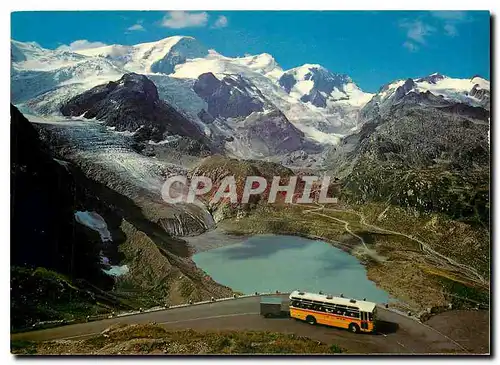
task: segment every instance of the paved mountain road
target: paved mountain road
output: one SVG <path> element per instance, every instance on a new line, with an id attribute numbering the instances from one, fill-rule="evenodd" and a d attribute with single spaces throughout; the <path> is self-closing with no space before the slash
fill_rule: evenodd
<path id="1" fill-rule="evenodd" d="M 353 334 L 345 330 L 318 325 L 314 326 L 288 318 L 280 318 L 266 319 L 259 315 L 260 296 L 255 296 L 169 309 L 165 310 L 71 325 L 10 335 L 12 339 L 21 340 L 46 341 L 60 339 L 82 339 L 99 333 L 110 326 L 118 323 L 131 324 L 155 322 L 170 330 L 191 329 L 202 331 L 207 330 L 253 330 L 291 333 L 327 343 L 339 345 L 352 353 L 439 353 L 461 352 L 466 351 L 459 344 L 441 333 L 408 317 L 382 308 L 378 308 L 378 317 L 380 321 L 379 332 L 375 334 Z M 281 296 L 287 299 L 287 294 Z"/>

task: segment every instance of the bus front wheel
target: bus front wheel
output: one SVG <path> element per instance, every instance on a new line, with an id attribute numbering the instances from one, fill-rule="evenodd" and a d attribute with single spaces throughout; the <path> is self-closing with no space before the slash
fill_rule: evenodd
<path id="1" fill-rule="evenodd" d="M 310 325 L 314 325 L 316 324 L 316 320 L 315 317 L 311 316 L 307 316 L 306 318 L 306 322 L 310 324 Z"/>
<path id="2" fill-rule="evenodd" d="M 348 328 L 350 332 L 355 333 L 359 333 L 360 329 L 358 325 L 354 323 L 351 323 Z"/>

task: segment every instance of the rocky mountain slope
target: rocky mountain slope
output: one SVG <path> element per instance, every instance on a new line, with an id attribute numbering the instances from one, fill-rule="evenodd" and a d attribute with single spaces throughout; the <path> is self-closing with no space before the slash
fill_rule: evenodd
<path id="1" fill-rule="evenodd" d="M 110 81 L 115 82 L 128 73 L 143 74 L 155 84 L 159 98 L 165 101 L 183 117 L 195 125 L 208 138 L 212 140 L 230 156 L 241 158 L 268 158 L 289 163 L 316 164 L 322 160 L 321 150 L 338 144 L 341 138 L 359 131 L 362 125 L 379 113 L 383 114 L 409 92 L 421 94 L 426 92 L 436 98 L 422 102 L 438 106 L 442 101 L 470 105 L 488 110 L 490 101 L 489 82 L 478 76 L 469 79 L 455 79 L 438 74 L 434 74 L 416 79 L 400 80 L 387 84 L 375 95 L 362 91 L 349 76 L 332 72 L 319 65 L 307 64 L 284 71 L 270 54 L 230 58 L 208 49 L 192 37 L 175 36 L 152 42 L 129 46 L 116 45 L 80 50 L 74 52 L 44 49 L 35 43 L 11 42 L 12 82 L 11 96 L 14 103 L 34 114 L 57 115 L 68 101 L 96 86 Z M 272 138 L 286 141 L 285 146 L 276 144 L 259 133 L 268 128 L 275 131 Z M 158 142 L 165 136 L 157 130 L 151 141 Z M 306 160 L 293 156 L 312 155 Z M 149 138 L 151 133 L 146 133 L 140 138 Z"/>
<path id="2" fill-rule="evenodd" d="M 170 303 L 231 294 L 230 289 L 217 285 L 189 260 L 190 249 L 181 237 L 200 234 L 230 216 L 241 226 L 240 218 L 253 212 L 255 221 L 268 223 L 273 233 L 299 233 L 290 212 L 296 208 L 280 205 L 267 209 L 255 199 L 243 207 L 225 202 L 211 207 L 204 197 L 192 204 L 166 204 L 161 197 L 162 184 L 168 176 L 202 174 L 220 182 L 224 176 L 235 174 L 240 191 L 245 176 L 288 176 L 295 172 L 281 164 L 333 175 L 341 179 L 341 207 L 377 207 L 367 215 L 376 220 L 392 212 L 389 224 L 402 225 L 409 232 L 432 232 L 429 241 L 459 252 L 454 257 L 463 262 L 473 256 L 482 262 L 482 273 L 488 273 L 489 177 L 490 82 L 482 78 L 456 79 L 437 74 L 388 83 L 375 94 L 363 93 L 348 75 L 336 74 L 319 65 L 308 64 L 284 71 L 270 54 L 231 58 L 209 50 L 190 37 L 171 37 L 159 41 L 130 46 L 115 45 L 71 52 L 45 49 L 34 43 L 11 42 L 11 98 L 34 124 L 37 131 L 21 132 L 30 136 L 23 153 L 31 163 L 12 168 L 25 197 L 16 203 L 22 212 L 14 220 L 23 244 L 14 250 L 15 265 L 22 280 L 29 279 L 39 266 L 53 270 L 49 287 L 59 284 L 58 273 L 71 274 L 64 288 L 71 287 L 73 274 L 101 290 L 108 302 L 131 306 Z M 82 267 L 93 267 L 88 273 L 74 274 L 75 266 L 67 261 L 73 246 L 60 245 L 59 237 L 66 237 L 73 229 L 84 242 L 72 241 L 81 249 Z M 332 230 L 332 222 L 312 216 L 299 229 L 333 233 L 321 236 L 336 241 L 345 231 L 344 224 Z M 474 245 L 474 249 L 457 250 L 457 244 L 446 241 L 446 231 L 454 230 L 462 247 Z M 390 241 L 385 248 L 389 258 L 405 262 L 389 253 L 400 252 Z M 40 143 L 37 132 L 47 151 L 36 158 Z M 34 229 L 21 232 L 28 216 Z M 401 266 L 389 265 L 401 279 Z M 35 214 L 29 210 L 31 197 L 35 197 Z M 282 220 L 266 222 L 273 213 Z M 50 226 L 59 220 L 63 231 Z M 428 218 L 418 221 L 420 213 L 429 213 Z M 32 276 L 47 278 L 44 270 Z M 29 247 L 39 240 L 44 244 L 35 248 Z M 101 237 L 113 238 L 105 245 Z M 414 217 L 418 224 L 405 224 Z M 58 197 L 57 186 L 65 185 Z M 50 199 L 56 199 L 55 205 L 48 207 Z M 442 223 L 444 216 L 453 223 Z"/>
<path id="3" fill-rule="evenodd" d="M 454 106 L 459 108 L 463 106 L 470 106 L 478 109 L 468 109 L 463 107 L 464 110 L 475 110 L 481 113 L 481 108 L 485 111 L 482 118 L 489 116 L 490 100 L 490 82 L 476 75 L 470 79 L 455 79 L 435 73 L 428 76 L 416 79 L 399 80 L 383 86 L 380 90 L 365 106 L 361 111 L 361 123 L 390 111 L 393 105 L 410 102 L 415 103 L 419 103 L 424 106 L 444 108 Z"/>
<path id="4" fill-rule="evenodd" d="M 249 80 L 239 75 L 227 75 L 220 80 L 212 73 L 206 73 L 199 76 L 193 86 L 193 91 L 207 103 L 208 110 L 200 116 L 209 124 L 213 135 L 224 135 L 226 139 L 226 148 L 229 152 L 250 158 L 256 158 L 282 154 L 299 150 L 320 152 L 320 147 L 312 141 L 308 141 L 303 132 L 296 128 L 278 108 L 264 96 L 260 90 Z"/>
<path id="5" fill-rule="evenodd" d="M 442 212 L 461 219 L 470 219 L 487 224 L 489 217 L 489 115 L 486 92 L 478 98 L 477 90 L 490 85 L 484 80 L 476 77 L 470 80 L 454 80 L 436 74 L 425 78 L 394 83 L 384 87 L 361 111 L 364 123 L 360 131 L 343 139 L 342 143 L 331 150 L 328 159 L 329 166 L 337 175 L 345 178 L 347 188 L 359 202 L 374 199 L 414 208 L 418 210 Z M 445 85 L 458 84 L 463 85 L 449 90 Z"/>
<path id="6" fill-rule="evenodd" d="M 317 108 L 325 115 L 330 123 L 324 123 L 318 124 L 318 129 L 323 132 L 330 133 L 347 134 L 358 128 L 357 119 L 359 108 L 363 106 L 372 98 L 373 94 L 363 92 L 352 80 L 348 75 L 336 74 L 331 72 L 320 65 L 311 65 L 307 64 L 302 66 L 285 71 L 278 81 L 279 85 L 290 95 L 305 103 L 308 103 Z"/>
<path id="7" fill-rule="evenodd" d="M 127 156 L 122 162 L 137 154 L 127 148 L 125 142 L 121 142 L 121 154 L 115 154 L 110 164 L 98 156 L 110 155 L 111 148 L 86 141 L 87 151 L 72 142 L 62 161 L 59 154 L 64 150 L 65 137 L 59 128 L 40 130 L 42 136 L 15 107 L 11 107 L 11 188 L 12 229 L 11 254 L 11 308 L 14 328 L 24 327 L 40 320 L 71 319 L 122 308 L 181 303 L 190 299 L 197 300 L 231 295 L 231 290 L 214 282 L 195 266 L 189 257 L 189 249 L 186 242 L 173 236 L 206 229 L 205 222 L 197 214 L 203 215 L 199 207 L 180 207 L 168 209 L 147 196 L 150 185 L 138 186 L 133 178 L 128 179 L 119 158 Z M 154 178 L 152 172 L 139 161 L 144 177 Z M 61 144 L 59 149 L 49 143 L 56 141 Z M 144 185 L 145 179 L 135 176 Z M 140 175 L 141 171 L 135 167 L 134 172 Z M 119 170 L 113 170 L 113 166 L 121 166 Z M 84 135 L 89 138 L 88 129 Z"/>
<path id="8" fill-rule="evenodd" d="M 295 151 L 316 151 L 326 144 L 337 143 L 339 137 L 357 126 L 356 118 L 360 107 L 368 101 L 372 94 L 362 92 L 346 75 L 337 75 L 317 65 L 304 65 L 299 73 L 297 68 L 285 72 L 269 54 L 236 58 L 225 57 L 212 50 L 207 49 L 193 38 L 177 36 L 163 39 L 159 41 L 129 46 L 115 45 L 72 52 L 44 49 L 35 43 L 11 42 L 12 82 L 11 96 L 14 103 L 36 114 L 59 114 L 62 106 L 76 96 L 100 84 L 117 80 L 123 75 L 131 72 L 144 74 L 155 83 L 160 97 L 203 131 L 207 137 L 222 140 L 228 153 L 237 157 L 263 158 Z M 256 120 L 261 121 L 264 129 L 269 124 L 285 134 L 276 138 L 291 139 L 286 148 L 277 148 L 255 133 Z M 211 96 L 199 90 L 203 80 L 218 85 L 219 90 Z M 289 91 L 282 80 L 299 77 L 294 90 L 300 85 L 305 94 Z M 306 91 L 308 83 L 314 83 L 314 87 Z"/>
<path id="9" fill-rule="evenodd" d="M 111 290 L 114 280 L 102 270 L 110 267 L 101 262 L 102 254 L 112 258 L 111 263 L 117 264 L 118 251 L 116 247 L 104 245 L 96 232 L 76 222 L 75 213 L 89 209 L 97 209 L 106 216 L 104 209 L 100 205 L 76 179 L 65 162 L 54 159 L 38 137 L 38 133 L 16 108 L 11 106 L 11 291 L 12 326 L 16 327 L 26 325 L 35 320 L 44 320 L 60 318 L 70 312 L 85 312 L 90 313 L 111 307 L 121 307 L 120 301 L 112 295 L 104 295 L 100 292 L 86 290 L 90 284 L 103 291 Z"/>
<path id="10" fill-rule="evenodd" d="M 191 139 L 199 144 L 200 153 L 210 153 L 210 144 L 201 130 L 194 124 L 164 101 L 160 100 L 155 84 L 143 75 L 131 73 L 123 75 L 119 80 L 100 85 L 70 99 L 61 106 L 61 113 L 66 116 L 82 116 L 88 119 L 96 119 L 121 132 L 126 131 L 133 132 L 137 142 L 151 141 L 156 142 L 183 137 Z"/>

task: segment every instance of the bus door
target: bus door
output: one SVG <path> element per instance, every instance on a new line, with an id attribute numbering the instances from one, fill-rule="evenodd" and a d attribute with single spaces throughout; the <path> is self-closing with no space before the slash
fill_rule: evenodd
<path id="1" fill-rule="evenodd" d="M 362 311 L 361 314 L 361 329 L 367 330 L 368 328 L 368 313 Z"/>

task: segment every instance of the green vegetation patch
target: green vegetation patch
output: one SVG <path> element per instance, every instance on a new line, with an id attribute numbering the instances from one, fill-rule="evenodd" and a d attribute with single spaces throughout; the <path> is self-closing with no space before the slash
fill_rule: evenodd
<path id="1" fill-rule="evenodd" d="M 64 275 L 41 267 L 35 269 L 13 266 L 11 270 L 11 330 L 30 328 L 34 324 L 41 321 L 85 319 L 87 315 L 95 315 L 109 311 L 109 304 L 103 304 L 105 297 L 101 302 L 97 301 L 95 296 L 80 288 Z"/>

